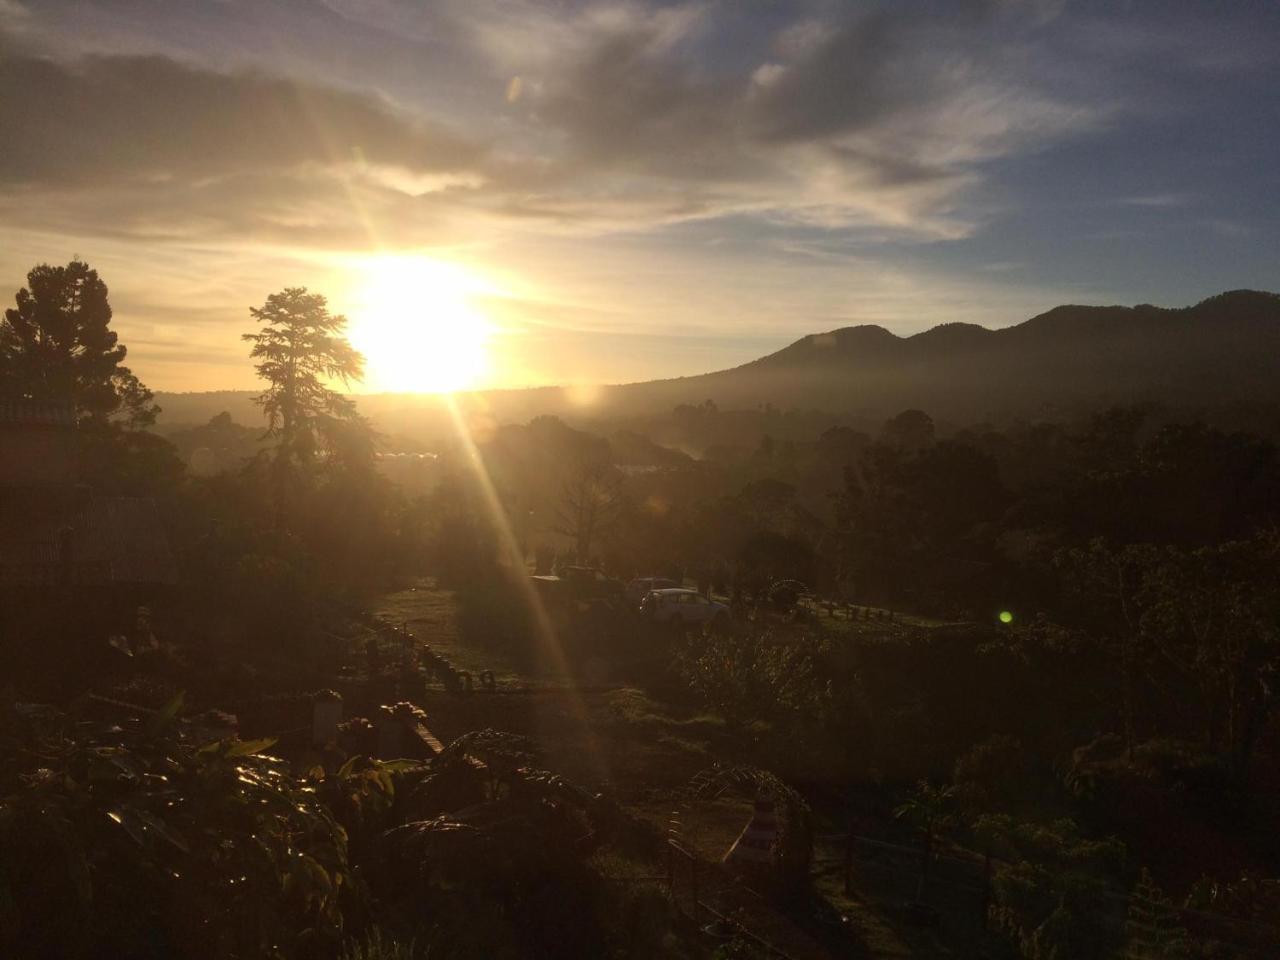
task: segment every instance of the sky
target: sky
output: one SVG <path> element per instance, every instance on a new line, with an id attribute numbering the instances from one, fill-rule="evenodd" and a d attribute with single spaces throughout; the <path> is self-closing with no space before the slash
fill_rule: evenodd
<path id="1" fill-rule="evenodd" d="M 953 320 L 1005 327 L 1065 302 L 1185 305 L 1230 288 L 1280 288 L 1280 3 L 1032 0 L 701 0 L 697 2 L 534 0 L 0 0 L 0 295 L 8 303 L 33 264 L 84 258 L 106 279 L 131 368 L 155 390 L 245 389 L 256 382 L 241 334 L 255 327 L 248 310 L 282 287 L 304 286 L 326 295 L 370 358 L 366 390 L 621 382 L 691 374 L 738 365 L 811 333 L 872 322 L 903 336 Z"/>

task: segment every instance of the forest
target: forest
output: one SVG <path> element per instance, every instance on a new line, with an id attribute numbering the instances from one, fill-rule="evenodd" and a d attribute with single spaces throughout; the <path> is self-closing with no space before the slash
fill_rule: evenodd
<path id="1" fill-rule="evenodd" d="M 703 399 L 645 413 L 543 415 L 499 422 L 476 397 L 418 436 L 381 430 L 356 393 L 364 364 L 323 295 L 288 286 L 245 313 L 243 344 L 261 382 L 257 419 L 226 411 L 200 423 L 165 420 L 156 397 L 125 364 L 104 280 L 86 262 L 34 266 L 0 325 L 0 956 L 248 958 L 952 956 L 1069 960 L 1275 957 L 1280 942 L 1280 465 L 1274 419 L 1264 408 L 1232 425 L 1167 401 L 1073 410 L 1069 417 L 957 423 L 955 410 L 908 407 L 887 418 Z M 704 624 L 644 618 L 630 583 L 660 577 L 728 611 Z M 778 810 L 762 863 L 733 852 L 763 814 Z"/>

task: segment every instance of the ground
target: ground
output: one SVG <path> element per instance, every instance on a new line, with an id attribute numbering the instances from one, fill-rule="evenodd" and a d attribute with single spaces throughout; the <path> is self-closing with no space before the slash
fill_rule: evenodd
<path id="1" fill-rule="evenodd" d="M 815 845 L 814 888 L 830 905 L 828 924 L 796 923 L 729 878 L 718 864 L 751 816 L 749 797 L 730 795 L 715 801 L 687 802 L 686 787 L 697 773 L 736 754 L 733 734 L 719 717 L 661 702 L 638 688 L 622 684 L 582 686 L 560 677 L 532 674 L 501 654 L 464 643 L 459 636 L 451 593 L 426 578 L 382 598 L 374 614 L 393 625 L 406 626 L 413 637 L 473 676 L 490 669 L 495 675 L 497 691 L 459 695 L 430 683 L 421 703 L 433 732 L 445 743 L 467 731 L 488 727 L 530 736 L 542 748 L 546 765 L 590 789 L 606 790 L 625 808 L 665 831 L 673 826 L 698 861 L 699 900 L 720 913 L 734 916 L 750 931 L 796 960 L 821 957 L 912 958 L 957 956 L 934 933 L 906 922 L 900 905 L 914 896 L 916 877 L 911 855 L 859 848 L 851 893 L 844 895 L 843 845 L 820 840 Z M 941 899 L 948 940 L 973 941 L 981 905 L 961 881 Z M 654 868 L 622 861 L 607 865 L 616 875 L 633 879 Z M 686 864 L 677 875 L 677 898 L 689 902 L 691 879 Z M 835 620 L 829 624 L 839 630 L 858 630 L 861 624 Z M 817 832 L 827 829 L 819 816 Z M 704 910 L 702 923 L 713 919 Z"/>

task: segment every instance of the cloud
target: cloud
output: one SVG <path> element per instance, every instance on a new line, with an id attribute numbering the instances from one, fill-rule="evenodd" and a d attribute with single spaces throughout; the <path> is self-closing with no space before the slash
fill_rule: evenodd
<path id="1" fill-rule="evenodd" d="M 91 57 L 70 63 L 12 53 L 0 59 L 0 127 L 10 132 L 0 156 L 0 181 L 65 186 L 175 179 L 189 180 L 252 171 L 290 169 L 309 163 L 373 162 L 397 165 L 413 171 L 450 171 L 468 168 L 481 152 L 474 144 L 366 95 L 256 73 L 224 74 L 191 67 L 163 57 Z"/>
<path id="2" fill-rule="evenodd" d="M 795 16 L 759 24 L 744 7 L 711 2 L 652 6 L 630 1 L 553 5 L 522 0 L 444 0 L 427 6 L 391 0 L 324 0 L 344 20 L 435 49 L 445 45 L 463 83 L 493 86 L 493 110 L 448 127 L 377 93 L 249 71 L 228 73 L 161 56 L 93 55 L 69 62 L 19 52 L 0 57 L 0 127 L 19 132 L 0 154 L 0 211 L 99 230 L 161 238 L 186 235 L 329 245 L 455 240 L 485 230 L 602 231 L 648 229 L 682 221 L 730 217 L 895 231 L 906 238 L 966 237 L 987 214 L 981 196 L 988 164 L 1098 126 L 1105 109 L 1043 88 L 1032 53 L 1037 32 L 1056 12 L 1057 4 L 971 0 L 905 13 L 895 6 L 832 16 L 826 6 L 797 5 Z"/>
<path id="3" fill-rule="evenodd" d="M 526 19 L 518 29 L 537 35 L 523 58 L 516 44 L 496 41 L 492 24 L 483 28 L 498 65 L 524 77 L 527 121 L 549 134 L 551 156 L 541 188 L 512 206 L 529 214 L 578 206 L 553 179 L 565 176 L 573 193 L 604 192 L 638 212 L 648 202 L 658 221 L 749 212 L 833 226 L 887 225 L 928 237 L 960 237 L 972 228 L 974 211 L 958 212 L 966 190 L 980 182 L 982 164 L 1097 126 L 1104 113 L 1095 106 L 1067 101 L 1038 88 L 1020 51 L 1026 16 L 1004 4 L 971 4 L 964 14 L 941 12 L 933 20 L 886 9 L 829 22 L 804 18 L 778 31 L 766 56 L 743 71 L 718 70 L 710 44 L 733 23 L 716 22 L 706 5 L 686 5 L 651 11 L 627 3 L 546 26 L 546 43 Z"/>
<path id="4" fill-rule="evenodd" d="M 1177 193 L 1160 193 L 1154 194 L 1138 195 L 1120 198 L 1118 202 L 1123 205 L 1153 208 L 1173 208 L 1187 206 L 1193 200 L 1189 195 Z"/>

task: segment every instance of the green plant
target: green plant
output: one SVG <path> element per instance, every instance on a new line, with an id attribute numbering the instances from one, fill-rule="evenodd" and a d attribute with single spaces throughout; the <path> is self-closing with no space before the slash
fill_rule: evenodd
<path id="1" fill-rule="evenodd" d="M 1130 896 L 1126 924 L 1127 942 L 1124 955 L 1125 960 L 1183 960 L 1190 956 L 1187 931 L 1181 926 L 1176 908 L 1155 883 L 1149 872 L 1144 868 L 1137 884 Z"/>
<path id="2" fill-rule="evenodd" d="M 917 892 L 917 900 L 923 899 L 926 893 L 935 843 L 956 823 L 952 807 L 956 789 L 950 786 L 935 786 L 926 780 L 921 780 L 912 794 L 895 811 L 895 817 L 909 823 L 918 833 L 922 843 L 921 874 Z"/>
<path id="3" fill-rule="evenodd" d="M 349 942 L 343 947 L 339 960 L 414 960 L 417 956 L 414 941 L 401 941 L 383 933 L 382 928 L 374 927 L 363 938 Z"/>
<path id="4" fill-rule="evenodd" d="M 182 701 L 177 699 L 146 722 L 130 720 L 115 724 L 27 708 L 10 710 L 1 753 L 10 758 L 0 778 L 0 905 L 0 948 L 19 944 L 32 955 L 222 958 L 290 957 L 332 950 L 344 929 L 344 909 L 361 898 L 360 887 L 348 865 L 346 832 L 312 788 L 291 775 L 283 762 L 264 753 L 275 742 L 227 740 L 199 745 L 189 740 L 175 719 Z"/>

